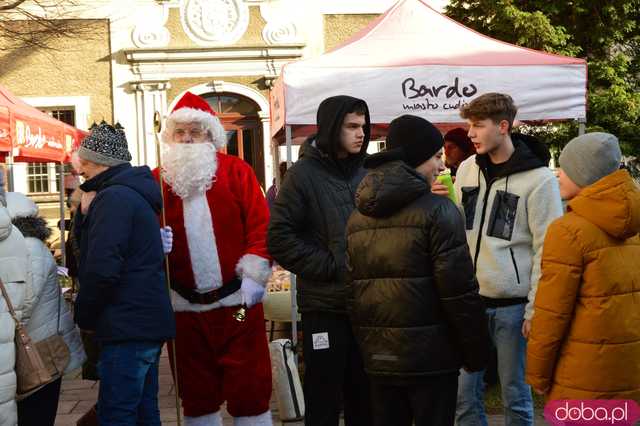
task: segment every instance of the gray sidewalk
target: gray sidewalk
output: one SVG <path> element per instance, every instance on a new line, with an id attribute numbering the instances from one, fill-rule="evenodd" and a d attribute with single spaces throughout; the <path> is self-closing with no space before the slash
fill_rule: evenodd
<path id="1" fill-rule="evenodd" d="M 77 420 L 95 404 L 98 392 L 97 382 L 82 380 L 78 373 L 74 376 L 66 377 L 63 381 L 55 426 L 75 426 Z M 160 382 L 159 403 L 163 425 L 170 426 L 177 425 L 174 388 L 167 355 L 164 351 L 160 363 L 159 384 Z M 489 426 L 495 426 L 503 425 L 502 415 L 489 415 Z M 278 414 L 276 401 L 272 399 L 271 406 L 273 417 L 274 425 L 281 425 Z M 223 409 L 223 424 L 231 426 L 234 422 Z M 536 412 L 536 425 L 542 425 L 548 424 L 543 420 L 541 412 Z M 302 426 L 304 422 L 285 423 L 288 426 Z"/>

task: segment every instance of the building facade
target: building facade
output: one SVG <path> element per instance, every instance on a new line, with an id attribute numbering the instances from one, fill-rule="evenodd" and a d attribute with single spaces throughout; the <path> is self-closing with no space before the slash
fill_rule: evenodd
<path id="1" fill-rule="evenodd" d="M 154 168 L 157 163 L 157 139 L 154 129 L 154 117 L 164 117 L 186 90 L 205 97 L 219 116 L 229 136 L 228 153 L 239 156 L 253 166 L 260 182 L 266 190 L 274 176 L 274 147 L 270 140 L 269 91 L 273 81 L 287 62 L 318 55 L 337 46 L 393 5 L 393 0 L 79 0 L 65 10 L 64 17 L 87 30 L 84 37 L 51 40 L 52 50 L 0 50 L 0 83 L 27 102 L 81 129 L 103 120 L 121 123 L 125 128 L 134 164 L 146 164 Z M 45 164 L 15 165 L 15 190 L 36 195 L 57 192 L 55 169 Z M 433 7 L 442 8 L 442 1 L 432 0 Z"/>

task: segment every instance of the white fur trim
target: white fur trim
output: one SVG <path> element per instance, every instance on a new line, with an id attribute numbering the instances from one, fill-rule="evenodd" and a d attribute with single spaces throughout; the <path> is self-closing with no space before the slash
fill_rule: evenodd
<path id="1" fill-rule="evenodd" d="M 161 138 L 164 143 L 173 143 L 172 136 L 176 123 L 191 123 L 196 122 L 201 123 L 204 128 L 209 134 L 211 141 L 217 149 L 223 148 L 227 143 L 227 134 L 218 118 L 204 111 L 198 109 L 183 107 L 173 112 L 167 117 L 165 127 L 161 133 Z"/>
<path id="2" fill-rule="evenodd" d="M 211 304 L 192 304 L 171 289 L 172 296 L 171 298 L 174 312 L 204 312 L 223 307 L 227 307 L 238 306 L 242 304 L 242 296 L 240 291 L 237 291 L 215 303 Z"/>
<path id="3" fill-rule="evenodd" d="M 221 268 L 218 256 L 218 252 L 213 227 L 210 209 L 204 192 L 183 199 L 184 219 L 184 223 L 191 262 L 192 269 L 197 289 L 206 291 L 221 287 L 223 283 Z"/>
<path id="4" fill-rule="evenodd" d="M 239 277 L 243 278 L 246 276 L 252 279 L 265 287 L 272 273 L 271 267 L 268 260 L 262 257 L 252 254 L 246 254 L 240 258 L 236 266 L 236 272 Z"/>
<path id="5" fill-rule="evenodd" d="M 273 426 L 271 411 L 269 410 L 257 416 L 252 416 L 234 417 L 234 426 Z"/>
<path id="6" fill-rule="evenodd" d="M 201 416 L 196 417 L 184 416 L 185 424 L 187 426 L 223 426 L 220 410 L 219 410 L 214 413 L 208 414 Z"/>

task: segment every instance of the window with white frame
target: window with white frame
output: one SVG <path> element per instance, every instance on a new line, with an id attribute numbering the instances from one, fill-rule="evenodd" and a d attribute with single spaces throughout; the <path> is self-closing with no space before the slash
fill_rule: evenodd
<path id="1" fill-rule="evenodd" d="M 72 126 L 75 126 L 75 107 L 47 107 L 45 108 L 40 108 L 40 110 L 46 113 L 56 119 Z"/>
<path id="2" fill-rule="evenodd" d="M 48 193 L 57 192 L 60 175 L 59 170 L 55 163 L 28 163 L 27 172 L 28 189 L 29 193 Z M 51 107 L 41 107 L 39 109 L 56 119 L 72 126 L 75 126 L 75 108 L 66 106 L 55 106 Z"/>
<path id="3" fill-rule="evenodd" d="M 29 163 L 27 169 L 27 176 L 29 193 L 50 193 L 50 184 L 49 163 Z"/>

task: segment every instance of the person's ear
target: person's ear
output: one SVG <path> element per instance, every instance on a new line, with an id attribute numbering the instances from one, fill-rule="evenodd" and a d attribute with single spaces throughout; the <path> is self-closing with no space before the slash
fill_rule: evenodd
<path id="1" fill-rule="evenodd" d="M 500 134 L 503 135 L 505 135 L 509 133 L 509 122 L 506 120 L 501 120 L 498 125 Z"/>

